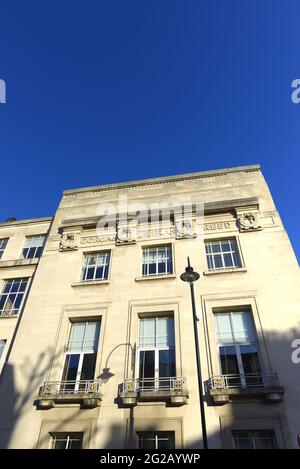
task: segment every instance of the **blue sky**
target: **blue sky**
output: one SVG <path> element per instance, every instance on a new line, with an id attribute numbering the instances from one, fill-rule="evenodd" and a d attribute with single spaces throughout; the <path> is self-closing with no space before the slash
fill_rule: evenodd
<path id="1" fill-rule="evenodd" d="M 300 78 L 299 37 L 300 4 L 298 0 L 109 0 L 67 1 L 1 0 L 0 77 L 7 83 L 7 104 L 0 104 L 1 221 L 10 216 L 28 218 L 54 214 L 63 189 L 128 180 L 242 165 L 260 163 L 295 249 L 300 257 L 298 210 L 299 190 L 299 136 L 300 106 L 290 100 L 292 79 Z"/>

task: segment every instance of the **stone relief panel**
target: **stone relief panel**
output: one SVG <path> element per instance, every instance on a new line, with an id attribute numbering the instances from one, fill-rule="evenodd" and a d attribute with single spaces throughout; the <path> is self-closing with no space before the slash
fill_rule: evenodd
<path id="1" fill-rule="evenodd" d="M 193 220 L 191 219 L 177 219 L 175 222 L 175 231 L 176 239 L 187 238 L 194 237 L 196 236 L 196 232 L 194 226 Z"/>
<path id="2" fill-rule="evenodd" d="M 66 251 L 77 250 L 78 248 L 78 233 L 72 232 L 63 232 L 61 235 L 59 246 L 59 251 Z"/>
<path id="3" fill-rule="evenodd" d="M 132 223 L 124 225 L 123 224 L 119 225 L 118 224 L 117 233 L 116 244 L 122 244 L 135 243 L 137 240 L 137 228 L 136 224 Z"/>
<path id="4" fill-rule="evenodd" d="M 249 231 L 258 230 L 262 229 L 261 225 L 259 221 L 259 216 L 257 211 L 253 211 L 249 212 L 246 212 L 237 214 L 237 223 L 238 227 L 241 232 L 245 231 Z"/>

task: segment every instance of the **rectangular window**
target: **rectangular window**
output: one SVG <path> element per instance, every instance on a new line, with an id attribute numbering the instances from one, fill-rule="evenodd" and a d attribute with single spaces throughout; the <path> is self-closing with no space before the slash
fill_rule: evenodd
<path id="1" fill-rule="evenodd" d="M 93 322 L 80 322 L 72 324 L 66 352 L 62 379 L 63 383 L 62 384 L 63 391 L 76 392 L 84 389 L 87 380 L 94 380 L 95 369 L 97 356 L 100 327 L 100 321 L 95 321 Z"/>
<path id="2" fill-rule="evenodd" d="M 82 447 L 83 437 L 83 433 L 75 432 L 67 432 L 69 433 L 61 432 L 51 433 L 51 439 L 50 448 L 53 449 L 81 449 Z"/>
<path id="3" fill-rule="evenodd" d="M 27 278 L 20 278 L 18 279 L 12 279 L 5 281 L 4 287 L 1 294 L 0 299 L 0 316 L 7 316 L 16 315 L 19 311 L 26 288 L 28 280 Z"/>
<path id="4" fill-rule="evenodd" d="M 2 238 L 4 239 L 0 239 L 0 260 L 2 256 L 7 244 L 8 240 L 8 238 Z"/>
<path id="5" fill-rule="evenodd" d="M 37 258 L 41 257 L 46 238 L 46 236 L 44 235 L 34 235 L 32 236 L 27 236 L 25 239 L 25 243 L 22 251 L 21 258 L 24 259 L 30 259 Z"/>
<path id="6" fill-rule="evenodd" d="M 143 248 L 142 274 L 143 276 L 160 275 L 172 274 L 173 270 L 172 263 L 172 250 L 171 245 L 167 245 L 163 246 L 153 247 L 147 248 Z"/>
<path id="7" fill-rule="evenodd" d="M 164 388 L 168 389 L 170 386 L 170 378 L 176 377 L 175 346 L 174 323 L 173 317 L 169 316 L 163 317 L 158 316 L 154 318 L 146 318 L 140 319 L 139 365 L 139 383 L 140 389 L 160 389 Z"/>
<path id="8" fill-rule="evenodd" d="M 2 339 L 0 339 L 0 360 L 1 358 L 1 357 L 4 351 L 6 343 L 6 340 Z"/>
<path id="9" fill-rule="evenodd" d="M 232 312 L 214 314 L 216 333 L 219 351 L 222 374 L 227 375 L 228 385 L 232 387 L 240 386 L 245 387 L 262 385 L 262 381 L 261 368 L 259 358 L 256 335 L 252 318 L 249 311 L 236 311 Z"/>
<path id="10" fill-rule="evenodd" d="M 275 436 L 273 430 L 259 430 L 255 431 L 251 430 L 237 430 L 232 432 L 234 447 L 236 449 L 275 449 L 277 448 Z"/>
<path id="11" fill-rule="evenodd" d="M 92 253 L 84 256 L 84 263 L 82 273 L 82 281 L 104 280 L 108 279 L 109 266 L 110 262 L 110 251 L 103 251 L 105 252 Z"/>
<path id="12" fill-rule="evenodd" d="M 175 432 L 161 431 L 163 432 L 138 432 L 138 443 L 139 449 L 162 449 L 160 450 L 169 449 L 175 449 Z"/>
<path id="13" fill-rule="evenodd" d="M 235 238 L 231 238 L 229 239 L 225 239 L 205 242 L 205 247 L 208 269 L 213 270 L 233 268 L 238 268 L 242 267 L 241 259 L 238 248 L 237 242 Z"/>

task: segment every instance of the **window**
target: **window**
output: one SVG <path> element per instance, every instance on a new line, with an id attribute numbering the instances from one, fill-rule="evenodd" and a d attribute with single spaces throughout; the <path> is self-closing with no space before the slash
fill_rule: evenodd
<path id="1" fill-rule="evenodd" d="M 172 268 L 172 250 L 170 245 L 161 246 L 148 248 L 143 248 L 142 276 L 146 276 L 157 275 L 171 274 L 173 269 Z"/>
<path id="2" fill-rule="evenodd" d="M 244 387 L 262 385 L 262 381 L 261 370 L 258 352 L 256 335 L 251 315 L 249 311 L 236 311 L 231 312 L 215 314 L 215 325 L 222 373 L 228 376 L 228 383 L 229 387 L 233 387 L 240 386 Z"/>
<path id="3" fill-rule="evenodd" d="M 104 280 L 108 279 L 109 266 L 110 260 L 110 251 L 101 252 L 88 254 L 84 258 L 84 262 L 82 274 L 82 281 Z"/>
<path id="4" fill-rule="evenodd" d="M 170 432 L 165 431 L 161 432 L 142 432 L 138 433 L 138 441 L 139 449 L 175 449 L 175 432 Z"/>
<path id="5" fill-rule="evenodd" d="M 270 430 L 260 430 L 256 431 L 244 430 L 238 430 L 232 432 L 234 447 L 236 449 L 274 449 L 277 447 L 274 432 Z"/>
<path id="6" fill-rule="evenodd" d="M 64 433 L 62 432 L 57 432 L 59 433 L 55 433 L 51 434 L 51 441 L 50 448 L 53 449 L 82 449 L 83 433 L 73 432 Z"/>
<path id="7" fill-rule="evenodd" d="M 231 268 L 237 268 L 242 267 L 242 265 L 236 239 L 232 238 L 230 239 L 226 239 L 211 241 L 206 241 L 205 244 L 206 255 L 208 268 L 210 270 L 224 269 Z"/>
<path id="8" fill-rule="evenodd" d="M 85 386 L 87 380 L 93 380 L 95 371 L 99 336 L 100 330 L 100 321 L 95 321 L 93 322 L 80 322 L 72 324 L 68 343 L 65 358 L 62 381 L 63 381 L 62 386 L 64 391 L 78 391 Z"/>
<path id="9" fill-rule="evenodd" d="M 0 316 L 8 316 L 17 314 L 20 308 L 21 304 L 27 285 L 28 279 L 24 278 L 18 279 L 12 279 L 5 281 L 4 287 L 2 293 L 0 297 Z"/>
<path id="10" fill-rule="evenodd" d="M 24 259 L 29 259 L 38 258 L 41 256 L 43 248 L 45 243 L 46 237 L 45 235 L 36 235 L 32 236 L 27 236 L 25 239 L 25 243 L 22 251 L 21 258 Z"/>
<path id="11" fill-rule="evenodd" d="M 2 339 L 0 339 L 0 360 L 1 358 L 1 357 L 4 351 L 6 343 L 6 340 Z"/>
<path id="12" fill-rule="evenodd" d="M 169 378 L 176 376 L 175 351 L 174 322 L 173 317 L 169 316 L 163 317 L 158 316 L 154 318 L 146 318 L 140 319 L 139 365 L 139 381 L 140 389 L 144 388 L 148 389 L 169 388 L 170 384 Z"/>
<path id="13" fill-rule="evenodd" d="M 0 260 L 2 256 L 7 244 L 8 240 L 8 238 L 2 238 L 4 239 L 0 239 Z"/>

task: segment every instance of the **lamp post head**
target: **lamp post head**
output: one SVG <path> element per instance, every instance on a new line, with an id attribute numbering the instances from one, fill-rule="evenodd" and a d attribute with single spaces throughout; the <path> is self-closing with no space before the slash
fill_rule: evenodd
<path id="1" fill-rule="evenodd" d="M 200 278 L 200 274 L 194 271 L 193 267 L 190 266 L 190 260 L 188 256 L 188 265 L 185 269 L 185 272 L 180 275 L 181 280 L 187 282 L 191 283 L 198 280 Z"/>

